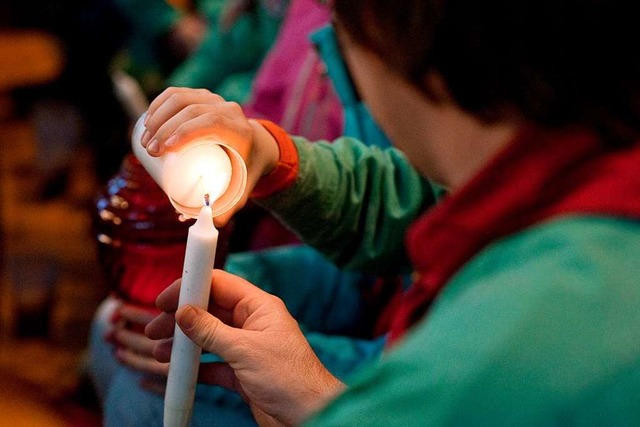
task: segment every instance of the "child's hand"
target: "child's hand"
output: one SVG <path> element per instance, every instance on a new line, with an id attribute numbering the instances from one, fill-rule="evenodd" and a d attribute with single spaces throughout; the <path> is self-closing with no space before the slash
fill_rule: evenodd
<path id="1" fill-rule="evenodd" d="M 153 349 L 156 343 L 144 335 L 144 329 L 149 322 L 157 316 L 159 312 L 126 304 L 124 304 L 119 308 L 110 335 L 110 339 L 114 344 L 116 357 L 120 363 L 145 374 L 142 386 L 154 392 L 163 393 L 166 383 L 166 377 L 168 373 L 168 363 L 163 363 L 156 360 L 153 355 Z"/>
<path id="2" fill-rule="evenodd" d="M 212 135 L 234 148 L 245 160 L 247 167 L 247 184 L 244 195 L 231 211 L 216 218 L 216 225 L 221 226 L 226 224 L 233 214 L 243 207 L 260 177 L 270 172 L 278 162 L 280 153 L 276 141 L 267 130 L 257 122 L 246 118 L 240 106 L 234 102 L 228 102 L 219 96 L 205 89 L 196 89 L 171 87 L 164 91 L 150 104 L 145 122 L 146 131 L 143 135 L 141 142 L 151 156 L 160 156 L 167 151 L 175 150 L 196 136 L 205 133 Z"/>

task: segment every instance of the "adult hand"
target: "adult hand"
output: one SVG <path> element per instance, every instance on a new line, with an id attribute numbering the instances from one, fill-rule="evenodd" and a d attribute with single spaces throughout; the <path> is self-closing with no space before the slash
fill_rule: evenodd
<path id="1" fill-rule="evenodd" d="M 166 362 L 170 359 L 171 343 L 175 320 L 187 336 L 204 349 L 222 357 L 226 362 L 200 365 L 199 381 L 222 386 L 240 393 L 249 404 L 258 423 L 262 425 L 272 425 L 276 424 L 297 425 L 324 406 L 344 388 L 343 384 L 326 370 L 312 350 L 297 324 L 280 299 L 261 290 L 240 277 L 218 270 L 214 270 L 209 307 L 211 313 L 193 306 L 184 306 L 177 310 L 180 281 L 175 282 L 158 296 L 157 305 L 163 312 L 147 326 L 145 332 L 149 338 L 163 340 L 155 347 L 154 354 L 159 361 Z"/>
<path id="2" fill-rule="evenodd" d="M 120 363 L 145 374 L 141 385 L 148 390 L 158 393 L 163 394 L 166 386 L 166 378 L 168 371 L 168 363 L 160 362 L 154 357 L 153 352 L 156 342 L 148 338 L 144 333 L 145 326 L 158 315 L 158 311 L 126 304 L 122 304 L 117 310 L 112 329 L 109 336 L 115 347 L 115 355 Z"/>
<path id="3" fill-rule="evenodd" d="M 228 222 L 232 215 L 245 205 L 248 198 L 260 177 L 270 172 L 278 162 L 280 153 L 276 141 L 266 129 L 256 121 L 247 119 L 239 105 L 234 102 L 228 102 L 218 95 L 204 89 L 196 89 L 171 87 L 165 90 L 153 100 L 148 109 L 145 124 L 146 129 L 141 142 L 151 156 L 159 156 L 170 150 L 175 150 L 197 136 L 205 134 L 215 137 L 231 146 L 240 153 L 247 165 L 247 184 L 243 198 L 228 212 L 215 218 L 217 226 L 222 226 Z"/>

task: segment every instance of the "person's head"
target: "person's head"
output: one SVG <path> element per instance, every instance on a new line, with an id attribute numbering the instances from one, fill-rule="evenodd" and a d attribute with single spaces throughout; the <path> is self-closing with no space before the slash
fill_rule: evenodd
<path id="1" fill-rule="evenodd" d="M 430 100 L 437 103 L 452 100 L 462 109 L 485 123 L 495 123 L 515 119 L 528 121 L 544 127 L 560 127 L 574 125 L 589 126 L 619 142 L 628 142 L 640 137 L 640 57 L 637 53 L 637 20 L 640 16 L 638 2 L 625 0 L 498 0 L 488 1 L 466 0 L 404 0 L 400 2 L 385 0 L 334 0 L 334 10 L 337 28 L 359 47 L 374 54 L 392 71 Z"/>

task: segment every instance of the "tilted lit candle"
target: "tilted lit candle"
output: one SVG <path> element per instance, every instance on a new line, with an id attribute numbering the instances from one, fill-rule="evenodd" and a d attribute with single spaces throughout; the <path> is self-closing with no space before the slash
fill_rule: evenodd
<path id="1" fill-rule="evenodd" d="M 162 155 L 158 157 L 151 156 L 141 144 L 141 139 L 146 129 L 144 125 L 145 113 L 138 120 L 132 133 L 132 146 L 133 152 L 145 169 L 168 196 L 171 203 L 185 218 L 194 218 L 199 215 L 203 194 L 210 193 L 212 214 L 217 216 L 227 211 L 239 201 L 245 189 L 247 176 L 246 165 L 238 152 L 206 131 L 196 136 L 193 135 L 181 143 L 177 149 L 169 149 Z"/>
<path id="2" fill-rule="evenodd" d="M 179 297 L 179 307 L 188 304 L 207 309 L 218 237 L 218 231 L 213 224 L 211 209 L 207 200 L 201 210 L 196 222 L 189 228 L 184 263 L 181 287 Z M 201 348 L 193 343 L 176 324 L 170 362 L 164 404 L 164 427 L 186 427 L 191 417 L 195 395 L 195 391 L 201 352 Z"/>

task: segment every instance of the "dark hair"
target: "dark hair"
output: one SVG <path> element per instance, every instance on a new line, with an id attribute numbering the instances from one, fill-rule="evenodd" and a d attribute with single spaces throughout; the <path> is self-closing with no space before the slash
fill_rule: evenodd
<path id="1" fill-rule="evenodd" d="M 394 2 L 387 0 L 334 0 L 336 21 L 357 43 L 377 54 L 391 67 L 433 99 L 438 99 L 426 84 L 425 75 L 432 70 L 441 73 L 451 94 L 460 107 L 489 123 L 514 113 L 543 126 L 555 127 L 575 124 L 586 125 L 623 141 L 636 140 L 640 134 L 640 57 L 638 51 L 638 2 L 630 0 L 405 0 Z"/>

